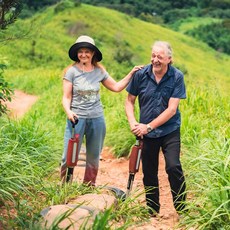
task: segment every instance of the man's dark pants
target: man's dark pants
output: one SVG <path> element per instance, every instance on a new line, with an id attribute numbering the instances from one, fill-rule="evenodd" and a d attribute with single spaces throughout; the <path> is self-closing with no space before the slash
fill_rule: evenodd
<path id="1" fill-rule="evenodd" d="M 161 148 L 164 155 L 166 167 L 166 172 L 167 172 L 173 198 L 174 206 L 177 211 L 182 211 L 184 208 L 184 202 L 186 198 L 185 191 L 185 181 L 180 161 L 180 129 L 177 130 L 165 136 L 157 138 L 144 138 L 144 145 L 142 153 L 142 165 L 144 177 L 143 176 L 143 181 L 146 191 L 146 200 L 148 207 L 152 209 L 159 213 L 160 208 L 159 197 L 158 167 L 159 159 L 159 152 Z"/>

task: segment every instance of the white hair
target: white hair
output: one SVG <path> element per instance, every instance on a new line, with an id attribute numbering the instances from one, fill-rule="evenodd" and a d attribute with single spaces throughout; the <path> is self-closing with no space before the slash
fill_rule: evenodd
<path id="1" fill-rule="evenodd" d="M 157 41 L 153 44 L 152 49 L 155 47 L 162 47 L 165 51 L 165 52 L 168 57 L 172 57 L 173 52 L 171 47 L 170 43 L 169 43 L 165 41 Z"/>

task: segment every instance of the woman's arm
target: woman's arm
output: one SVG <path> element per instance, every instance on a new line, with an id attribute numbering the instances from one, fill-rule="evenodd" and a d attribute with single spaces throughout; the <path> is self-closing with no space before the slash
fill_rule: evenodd
<path id="1" fill-rule="evenodd" d="M 109 77 L 103 81 L 102 82 L 103 85 L 108 89 L 114 92 L 119 92 L 121 91 L 127 86 L 133 75 L 133 73 L 142 68 L 143 68 L 143 65 L 139 66 L 135 66 L 124 78 L 117 82 L 111 77 Z"/>
<path id="2" fill-rule="evenodd" d="M 72 112 L 70 108 L 72 99 L 72 87 L 73 87 L 72 83 L 67 80 L 64 79 L 63 82 L 63 95 L 62 102 L 65 112 L 67 115 L 68 119 L 74 122 L 75 122 L 74 117 L 78 117 L 77 116 L 74 112 Z"/>

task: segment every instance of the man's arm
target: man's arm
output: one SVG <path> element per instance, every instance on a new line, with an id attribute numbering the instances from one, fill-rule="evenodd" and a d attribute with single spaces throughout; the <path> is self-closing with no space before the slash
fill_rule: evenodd
<path id="1" fill-rule="evenodd" d="M 149 123 L 148 124 L 136 123 L 134 129 L 132 126 L 132 131 L 135 135 L 140 136 L 142 136 L 148 133 L 147 129 L 147 125 L 151 126 L 152 129 L 155 129 L 160 126 L 167 122 L 168 120 L 176 114 L 177 108 L 179 104 L 180 100 L 179 98 L 170 98 L 168 106 L 168 108 L 164 111 L 156 118 L 154 119 Z"/>
<path id="2" fill-rule="evenodd" d="M 149 124 L 152 128 L 153 129 L 154 129 L 162 125 L 168 121 L 168 120 L 176 114 L 177 108 L 179 104 L 180 100 L 179 98 L 170 98 L 168 106 L 169 107 L 156 118 L 149 123 Z"/>

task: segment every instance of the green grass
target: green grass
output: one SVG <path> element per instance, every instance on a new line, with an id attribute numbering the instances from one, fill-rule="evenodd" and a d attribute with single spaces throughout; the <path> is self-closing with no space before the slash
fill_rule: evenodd
<path id="1" fill-rule="evenodd" d="M 186 103 L 181 104 L 184 115 L 182 130 L 183 134 L 183 161 L 186 173 L 186 177 L 188 189 L 188 193 L 190 198 L 187 203 L 188 214 L 182 223 L 189 227 L 197 226 L 197 229 L 228 229 L 226 223 L 229 223 L 230 219 L 230 155 L 229 157 L 230 149 L 229 141 L 230 133 L 229 128 L 230 112 L 230 107 L 228 97 L 224 97 L 217 89 L 200 86 L 200 87 L 190 89 L 188 93 L 190 96 Z"/>
<path id="2" fill-rule="evenodd" d="M 58 13 L 51 7 L 27 20 L 19 20 L 5 31 L 0 33 L 1 47 L 0 63 L 6 63 L 8 67 L 3 76 L 16 88 L 39 97 L 38 101 L 22 119 L 17 121 L 9 120 L 5 117 L 0 118 L 1 129 L 0 136 L 0 166 L 3 171 L 0 177 L 0 208 L 4 207 L 9 210 L 13 207 L 19 212 L 16 218 L 8 211 L 9 226 L 34 229 L 41 209 L 49 205 L 63 203 L 67 199 L 89 191 L 80 185 L 74 185 L 67 188 L 59 188 L 59 176 L 57 170 L 62 154 L 64 127 L 66 117 L 61 104 L 62 92 L 62 77 L 63 69 L 71 63 L 67 53 L 69 48 L 80 34 L 88 34 L 94 38 L 104 57 L 102 63 L 113 78 L 119 79 L 128 73 L 135 64 L 148 64 L 150 60 L 151 45 L 156 40 L 166 40 L 171 43 L 174 51 L 174 64 L 184 72 L 187 90 L 187 99 L 181 101 L 180 109 L 182 114 L 182 161 L 186 175 L 189 197 L 187 206 L 189 211 L 181 223 L 188 227 L 196 225 L 201 229 L 226 229 L 229 218 L 229 134 L 230 115 L 229 95 L 230 79 L 229 81 L 230 60 L 229 56 L 216 52 L 206 45 L 187 36 L 153 24 L 142 21 L 112 10 L 82 4 L 81 7 L 70 8 Z M 107 129 L 105 145 L 112 147 L 116 156 L 127 156 L 131 146 L 134 142 L 134 137 L 130 132 L 124 109 L 125 91 L 119 94 L 113 93 L 102 87 L 101 92 L 101 97 L 104 107 Z M 130 199 L 130 203 L 120 204 L 114 215 L 119 221 L 127 219 L 130 224 L 136 215 L 145 219 L 145 214 L 137 204 L 138 211 L 134 214 L 128 207 L 134 202 Z M 116 60 L 117 52 L 126 50 L 132 54 L 130 60 Z M 100 221 L 104 222 L 112 215 L 109 210 L 99 215 L 95 223 L 95 230 Z M 198 23 L 194 18 L 190 25 L 182 24 L 180 29 L 185 30 Z M 3 41 L 8 37 L 17 39 Z M 30 216 L 25 215 L 29 212 Z"/>
<path id="3" fill-rule="evenodd" d="M 212 18 L 206 17 L 189 17 L 191 18 L 187 18 L 178 22 L 176 22 L 177 26 L 177 31 L 184 33 L 185 33 L 190 30 L 194 29 L 200 26 L 201 25 L 207 25 L 212 23 L 221 22 L 221 19 Z"/>

